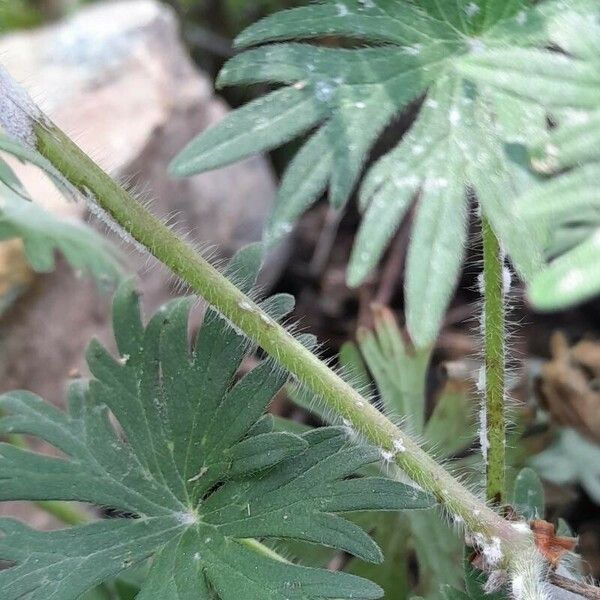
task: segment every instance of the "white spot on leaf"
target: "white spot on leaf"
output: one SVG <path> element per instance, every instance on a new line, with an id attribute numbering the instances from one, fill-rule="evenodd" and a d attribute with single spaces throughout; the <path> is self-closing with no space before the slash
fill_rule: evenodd
<path id="1" fill-rule="evenodd" d="M 347 16 L 349 12 L 347 7 L 342 3 L 336 3 L 336 12 L 338 17 L 342 17 Z"/>
<path id="2" fill-rule="evenodd" d="M 474 2 L 470 2 L 464 9 L 465 12 L 468 17 L 471 18 L 480 12 L 480 7 Z"/>
<path id="3" fill-rule="evenodd" d="M 583 272 L 579 269 L 573 269 L 564 276 L 560 281 L 558 285 L 558 290 L 562 293 L 571 293 L 581 286 L 585 281 L 585 276 Z"/>

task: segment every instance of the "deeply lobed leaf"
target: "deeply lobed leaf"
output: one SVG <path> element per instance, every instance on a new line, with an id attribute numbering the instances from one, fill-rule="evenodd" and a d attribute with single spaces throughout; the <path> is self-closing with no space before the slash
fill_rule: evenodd
<path id="1" fill-rule="evenodd" d="M 600 31 L 598 7 L 592 5 L 587 11 L 567 13 L 554 21 L 550 30 L 550 41 L 563 52 L 543 50 L 504 49 L 469 57 L 462 62 L 460 68 L 463 73 L 522 101 L 535 102 L 550 114 L 557 127 L 533 136 L 532 166 L 545 175 L 557 175 L 548 181 L 529 190 L 518 201 L 519 212 L 529 224 L 543 225 L 545 231 L 546 253 L 550 261 L 548 266 L 532 280 L 528 295 L 536 307 L 543 310 L 560 309 L 590 298 L 600 292 L 600 275 L 596 266 L 600 253 L 598 241 L 600 229 L 600 196 L 598 192 L 600 177 L 600 69 Z"/>
<path id="2" fill-rule="evenodd" d="M 22 433 L 43 439 L 60 451 L 61 457 L 46 456 L 5 444 L 0 445 L 0 500 L 75 500 L 113 508 L 124 516 L 53 532 L 38 532 L 9 519 L 0 520 L 0 558 L 13 565 L 0 572 L 0 587 L 6 600 L 73 600 L 92 587 L 151 557 L 153 565 L 138 597 L 145 600 L 169 597 L 181 600 L 248 598 L 254 600 L 345 598 L 377 598 L 382 594 L 376 585 L 352 575 L 299 566 L 278 558 L 252 539 L 291 538 L 328 546 L 374 562 L 382 560 L 380 549 L 362 529 L 337 514 L 349 511 L 430 507 L 431 498 L 415 488 L 379 477 L 353 477 L 362 466 L 380 460 L 377 448 L 350 445 L 345 428 L 323 428 L 300 435 L 272 431 L 272 420 L 260 418 L 272 398 L 286 380 L 286 375 L 267 359 L 235 382 L 235 374 L 248 349 L 245 340 L 210 310 L 191 350 L 188 341 L 188 300 L 176 300 L 163 308 L 143 326 L 136 294 L 130 283 L 118 289 L 114 302 L 114 330 L 119 358 L 114 358 L 96 341 L 90 345 L 87 356 L 93 378 L 89 384 L 79 380 L 70 387 L 68 412 L 59 411 L 28 392 L 13 392 L 0 397 L 0 434 Z M 236 258 L 230 268 L 243 288 L 251 286 L 260 253 L 253 247 Z M 282 318 L 292 306 L 288 296 L 276 296 L 266 302 L 274 318 Z"/>
<path id="3" fill-rule="evenodd" d="M 342 208 L 353 192 L 374 142 L 392 120 L 414 101 L 421 102 L 420 114 L 402 142 L 372 168 L 360 190 L 361 206 L 365 213 L 348 270 L 348 283 L 358 285 L 376 265 L 395 231 L 417 197 L 417 206 L 406 276 L 407 319 L 411 335 L 417 345 L 425 347 L 434 340 L 459 275 L 467 232 L 468 202 L 466 191 L 474 188 L 481 206 L 521 277 L 529 280 L 542 264 L 541 247 L 544 232 L 540 226 L 531 232 L 520 218 L 515 218 L 514 196 L 532 181 L 512 159 L 504 141 L 523 143 L 545 129 L 544 115 L 533 102 L 514 98 L 486 84 L 486 77 L 464 70 L 465 59 L 509 46 L 524 54 L 547 43 L 558 19 L 591 8 L 586 0 L 575 0 L 572 8 L 554 0 L 534 4 L 524 0 L 493 0 L 442 2 L 426 0 L 329 0 L 277 13 L 246 29 L 236 41 L 238 48 L 252 48 L 228 61 L 219 78 L 220 85 L 268 83 L 284 86 L 226 117 L 222 122 L 193 141 L 175 160 L 171 168 L 179 175 L 188 175 L 229 163 L 252 153 L 270 149 L 300 134 L 310 134 L 284 174 L 277 202 L 264 236 L 271 243 L 290 231 L 298 217 L 328 187 L 331 205 Z M 326 47 L 294 41 L 327 37 L 347 38 L 349 47 Z"/>

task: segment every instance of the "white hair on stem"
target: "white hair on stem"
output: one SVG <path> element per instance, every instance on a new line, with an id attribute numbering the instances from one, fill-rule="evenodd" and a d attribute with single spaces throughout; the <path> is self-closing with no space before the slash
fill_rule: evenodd
<path id="1" fill-rule="evenodd" d="M 0 64 L 0 124 L 7 134 L 29 148 L 34 149 L 36 144 L 34 129 L 34 123 L 43 121 L 43 116 L 26 91 L 14 81 L 7 71 Z"/>
<path id="2" fill-rule="evenodd" d="M 551 600 L 550 587 L 546 579 L 546 575 L 547 567 L 545 566 L 541 556 L 536 552 L 532 553 L 530 548 L 520 553 L 515 553 L 512 557 L 509 573 L 512 596 L 514 600 Z"/>
<path id="3" fill-rule="evenodd" d="M 89 193 L 84 195 L 87 202 L 88 210 L 112 232 L 118 236 L 125 243 L 132 246 L 142 254 L 147 255 L 149 251 L 145 247 L 136 240 L 127 232 L 106 212 L 98 204 L 93 194 Z"/>

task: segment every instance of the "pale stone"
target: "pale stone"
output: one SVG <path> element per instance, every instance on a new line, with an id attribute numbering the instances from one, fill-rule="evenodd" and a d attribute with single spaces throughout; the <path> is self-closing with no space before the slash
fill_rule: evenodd
<path id="1" fill-rule="evenodd" d="M 220 255 L 228 256 L 244 245 L 260 239 L 264 223 L 271 209 L 275 194 L 274 175 L 264 158 L 256 157 L 225 168 L 187 179 L 175 180 L 167 175 L 167 164 L 196 134 L 222 119 L 228 111 L 226 104 L 215 96 L 209 79 L 192 64 L 179 38 L 176 19 L 169 8 L 153 0 L 129 0 L 94 5 L 57 24 L 31 32 L 8 35 L 0 40 L 0 60 L 7 69 L 28 91 L 45 112 L 102 166 L 151 203 L 153 212 L 164 218 L 172 217 L 193 242 L 217 246 Z M 66 204 L 49 182 L 34 169 L 18 166 L 18 170 L 32 196 L 55 212 L 84 215 L 85 204 Z M 281 250 L 267 264 L 267 281 L 275 279 L 285 259 Z M 142 268 L 142 279 L 155 278 L 148 291 L 164 287 L 164 277 L 159 282 L 154 272 L 146 273 Z M 154 306 L 166 299 L 158 294 Z M 145 259 L 134 263 L 145 265 Z"/>
<path id="2" fill-rule="evenodd" d="M 59 23 L 33 31 L 8 35 L 0 39 L 0 61 L 50 117 L 110 172 L 151 200 L 153 212 L 165 218 L 172 216 L 193 243 L 213 245 L 221 256 L 228 256 L 243 245 L 259 240 L 275 196 L 275 178 L 265 159 L 258 157 L 189 179 L 174 180 L 167 175 L 167 164 L 197 133 L 222 119 L 229 110 L 223 101 L 215 97 L 210 80 L 192 64 L 179 37 L 177 22 L 171 9 L 154 0 L 129 0 L 94 5 Z M 98 295 L 92 282 L 77 280 L 61 260 L 55 273 L 38 277 L 34 285 L 0 321 L 0 391 L 24 387 L 60 403 L 66 377 L 73 367 L 85 373 L 84 348 L 93 335 L 110 342 L 109 298 Z M 153 311 L 172 296 L 181 293 L 166 270 L 129 248 L 124 254 L 139 278 L 146 313 Z M 66 203 L 37 169 L 13 163 L 32 197 L 54 212 L 87 218 L 85 202 Z M 266 284 L 275 279 L 285 263 L 285 253 L 281 249 L 272 254 L 266 269 Z"/>

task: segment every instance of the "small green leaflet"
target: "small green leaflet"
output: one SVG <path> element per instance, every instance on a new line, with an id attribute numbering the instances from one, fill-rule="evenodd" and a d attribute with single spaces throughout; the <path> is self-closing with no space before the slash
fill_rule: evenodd
<path id="1" fill-rule="evenodd" d="M 367 175 L 358 195 L 364 216 L 348 269 L 348 283 L 357 286 L 377 263 L 398 226 L 418 195 L 405 284 L 408 330 L 419 348 L 434 341 L 458 278 L 467 239 L 469 200 L 467 190 L 475 192 L 480 204 L 518 272 L 525 280 L 533 277 L 542 261 L 538 232 L 515 216 L 514 196 L 532 182 L 512 160 L 503 142 L 523 143 L 545 128 L 544 112 L 533 102 L 512 99 L 504 92 L 466 82 L 456 67 L 465 56 L 474 56 L 488 48 L 539 47 L 546 43 L 554 16 L 571 12 L 564 1 L 552 0 L 535 4 L 524 0 L 456 0 L 448 3 L 431 0 L 328 0 L 277 13 L 249 27 L 235 40 L 239 49 L 254 46 L 227 62 L 219 77 L 220 85 L 270 83 L 283 86 L 235 111 L 189 144 L 174 161 L 171 168 L 176 175 L 189 175 L 222 166 L 306 134 L 307 138 L 284 174 L 274 212 L 264 236 L 269 243 L 290 231 L 298 217 L 328 188 L 330 202 L 337 208 L 345 204 L 356 186 L 373 144 L 388 124 L 414 100 L 422 103 L 415 123 L 397 147 L 379 161 Z M 287 41 L 327 37 L 351 40 L 344 48 Z"/>
<path id="2" fill-rule="evenodd" d="M 405 340 L 393 313 L 384 307 L 373 307 L 374 329 L 361 328 L 357 331 L 358 355 L 356 362 L 364 360 L 377 386 L 385 411 L 390 414 L 399 416 L 405 421 L 407 426 L 418 435 L 423 435 L 425 419 L 425 394 L 426 376 L 431 357 L 431 348 L 417 349 Z M 341 355 L 339 360 L 343 361 L 345 357 Z"/>
<path id="3" fill-rule="evenodd" d="M 518 49 L 488 52 L 465 59 L 460 68 L 465 75 L 499 89 L 519 101 L 536 102 L 550 113 L 558 127 L 532 137 L 531 161 L 533 168 L 546 175 L 558 174 L 542 185 L 534 186 L 520 198 L 517 204 L 519 214 L 526 222 L 546 228 L 546 250 L 550 263 L 529 283 L 528 294 L 534 306 L 542 310 L 560 309 L 591 298 L 600 292 L 600 198 L 600 31 L 600 10 L 596 4 L 590 14 L 567 14 L 554 21 L 550 31 L 550 40 L 567 53 Z"/>
<path id="4" fill-rule="evenodd" d="M 329 598 L 375 599 L 382 595 L 379 586 L 349 574 L 299 566 L 276 558 L 255 539 L 298 539 L 345 551 L 368 561 L 382 561 L 381 550 L 363 530 L 335 513 L 360 510 L 391 510 L 430 507 L 432 498 L 412 487 L 380 477 L 346 478 L 381 457 L 376 447 L 350 445 L 345 428 L 321 428 L 302 435 L 272 431 L 272 420 L 260 418 L 270 401 L 288 377 L 268 359 L 235 382 L 235 374 L 248 349 L 248 343 L 214 312 L 209 311 L 190 351 L 188 340 L 189 299 L 176 300 L 158 311 L 146 326 L 142 325 L 136 293 L 128 283 L 116 292 L 113 317 L 118 359 L 95 341 L 90 344 L 87 357 L 93 380 L 72 383 L 67 414 L 27 392 L 12 392 L 0 398 L 0 434 L 19 433 L 40 437 L 61 451 L 63 458 L 45 456 L 4 444 L 0 445 L 0 500 L 76 500 L 113 508 L 135 516 L 109 519 L 48 533 L 36 531 L 8 518 L 0 520 L 0 558 L 13 565 L 0 573 L 3 600 L 74 600 L 91 588 L 152 557 L 152 566 L 137 598 L 141 600 L 315 600 Z M 253 246 L 237 256 L 229 270 L 246 290 L 254 280 L 262 251 Z M 282 318 L 291 305 L 288 296 L 267 300 L 273 318 Z M 108 418 L 111 413 L 120 425 L 118 432 Z"/>
<path id="5" fill-rule="evenodd" d="M 542 483 L 534 470 L 530 468 L 523 468 L 518 474 L 515 480 L 513 493 L 512 506 L 519 515 L 527 520 L 539 519 L 543 519 L 545 514 L 545 495 Z"/>
<path id="6" fill-rule="evenodd" d="M 122 277 L 122 260 L 117 251 L 107 240 L 82 223 L 58 218 L 34 203 L 9 165 L 0 156 L 0 240 L 19 238 L 23 241 L 26 258 L 33 269 L 38 272 L 51 272 L 55 265 L 55 252 L 60 251 L 73 269 L 90 273 L 102 288 L 112 288 Z M 0 151 L 11 154 L 20 160 L 30 162 L 43 170 L 63 194 L 70 200 L 74 193 L 52 166 L 37 153 L 24 147 L 0 133 Z"/>

